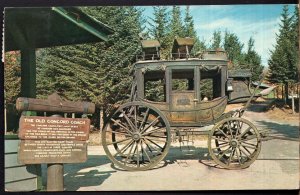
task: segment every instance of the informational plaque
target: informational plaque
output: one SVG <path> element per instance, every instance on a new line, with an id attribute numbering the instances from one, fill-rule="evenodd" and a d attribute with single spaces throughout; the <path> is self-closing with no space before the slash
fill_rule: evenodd
<path id="1" fill-rule="evenodd" d="M 87 142 L 89 134 L 90 120 L 85 118 L 73 118 L 51 117 L 23 116 L 20 119 L 19 137 L 21 140 L 19 147 L 19 162 L 23 164 L 59 163 L 76 163 L 85 162 L 87 159 Z"/>

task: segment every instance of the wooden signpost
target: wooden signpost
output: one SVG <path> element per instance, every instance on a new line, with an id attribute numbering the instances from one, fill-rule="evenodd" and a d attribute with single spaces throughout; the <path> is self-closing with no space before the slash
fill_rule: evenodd
<path id="1" fill-rule="evenodd" d="M 22 116 L 20 119 L 20 126 L 19 137 L 21 140 L 19 152 L 19 162 L 23 164 L 59 163 L 79 163 L 87 161 L 87 145 L 86 141 L 88 138 L 90 123 L 90 119 L 80 118 L 45 117 L 27 116 Z"/>
<path id="2" fill-rule="evenodd" d="M 21 164 L 48 164 L 47 173 L 47 191 L 63 191 L 63 163 L 84 163 L 87 159 L 87 141 L 89 137 L 90 121 L 88 118 L 65 118 L 59 115 L 63 113 L 93 113 L 95 109 L 95 105 L 87 102 L 76 102 L 64 101 L 56 94 L 52 94 L 45 100 L 29 98 L 18 98 L 16 103 L 18 111 L 23 111 L 27 110 L 34 111 L 40 111 L 53 113 L 53 115 L 49 117 L 33 116 L 21 116 L 19 124 L 19 137 L 21 141 L 19 145 L 18 155 L 18 159 Z"/>

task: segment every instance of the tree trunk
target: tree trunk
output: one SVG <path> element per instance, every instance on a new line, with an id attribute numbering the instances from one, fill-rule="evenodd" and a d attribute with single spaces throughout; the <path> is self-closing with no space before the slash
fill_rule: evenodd
<path id="1" fill-rule="evenodd" d="M 285 105 L 288 103 L 288 85 L 289 87 L 288 83 L 285 83 L 285 98 L 284 100 L 285 102 L 284 101 Z"/>
<path id="2" fill-rule="evenodd" d="M 281 100 L 284 100 L 284 86 L 285 85 L 281 84 Z"/>

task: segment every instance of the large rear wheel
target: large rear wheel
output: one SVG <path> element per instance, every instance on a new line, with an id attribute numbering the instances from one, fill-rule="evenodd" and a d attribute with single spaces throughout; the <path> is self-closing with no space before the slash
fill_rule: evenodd
<path id="1" fill-rule="evenodd" d="M 108 157 L 114 164 L 123 169 L 131 171 L 147 170 L 156 166 L 167 154 L 170 146 L 170 125 L 166 118 L 159 110 L 152 106 L 141 102 L 131 102 L 123 105 L 111 116 L 109 118 L 102 132 L 102 145 Z"/>

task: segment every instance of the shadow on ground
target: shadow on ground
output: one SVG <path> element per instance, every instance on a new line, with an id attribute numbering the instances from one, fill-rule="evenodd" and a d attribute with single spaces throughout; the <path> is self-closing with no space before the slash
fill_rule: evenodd
<path id="1" fill-rule="evenodd" d="M 258 120 L 259 121 L 256 121 L 258 125 L 265 129 L 271 130 L 269 134 L 273 136 L 282 136 L 288 138 L 299 138 L 299 126 L 287 124 L 282 124 L 274 122 Z"/>
<path id="2" fill-rule="evenodd" d="M 111 171 L 106 171 L 98 167 L 111 162 L 109 160 L 105 155 L 88 155 L 88 160 L 84 163 L 73 165 L 75 164 L 65 164 L 64 169 L 65 177 L 64 175 L 65 190 L 68 191 L 75 191 L 79 189 L 81 187 L 94 186 L 98 186 L 102 184 L 106 179 L 110 177 L 112 173 L 116 172 L 115 170 Z M 87 169 L 87 171 L 86 171 L 82 169 Z"/>
<path id="3" fill-rule="evenodd" d="M 269 99 L 269 100 L 262 102 L 252 102 L 247 109 L 248 111 L 257 112 L 264 112 L 268 110 L 275 102 L 275 100 L 273 99 Z"/>
<path id="4" fill-rule="evenodd" d="M 209 169 L 212 168 L 224 169 L 215 163 L 212 159 L 209 154 L 208 148 L 202 147 L 188 146 L 184 146 L 182 147 L 171 147 L 166 157 L 165 158 L 166 165 L 175 163 L 179 165 L 181 167 L 187 167 L 189 166 L 186 160 L 198 160 L 198 162 L 208 167 Z"/>

